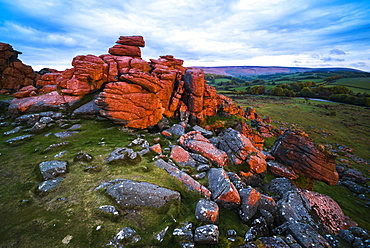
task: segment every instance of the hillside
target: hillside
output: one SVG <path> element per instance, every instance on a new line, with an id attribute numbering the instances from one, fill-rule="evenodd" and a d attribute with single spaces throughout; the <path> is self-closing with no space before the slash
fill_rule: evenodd
<path id="1" fill-rule="evenodd" d="M 282 73 L 310 72 L 313 71 L 347 71 L 362 72 L 359 70 L 348 68 L 317 68 L 295 67 L 290 67 L 268 66 L 221 66 L 219 67 L 194 67 L 204 70 L 205 73 L 238 77 L 239 76 L 249 76 L 262 75 Z"/>

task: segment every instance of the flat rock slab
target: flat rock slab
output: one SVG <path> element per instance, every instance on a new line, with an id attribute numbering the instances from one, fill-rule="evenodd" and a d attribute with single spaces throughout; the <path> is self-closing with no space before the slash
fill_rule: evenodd
<path id="1" fill-rule="evenodd" d="M 172 200 L 181 201 L 181 197 L 179 192 L 164 188 L 157 185 L 146 182 L 138 182 L 126 179 L 124 179 L 116 184 L 107 188 L 106 192 L 112 197 L 120 204 L 126 206 L 145 206 L 154 207 L 158 208 L 164 206 L 167 202 Z"/>
<path id="2" fill-rule="evenodd" d="M 64 132 L 60 132 L 53 134 L 57 137 L 60 138 L 64 138 L 72 136 L 72 135 L 77 133 L 80 131 L 62 131 Z"/>
<path id="3" fill-rule="evenodd" d="M 6 143 L 13 146 L 14 145 L 20 144 L 22 142 L 30 139 L 34 136 L 32 135 L 24 135 L 16 137 L 6 140 L 5 143 Z"/>
<path id="4" fill-rule="evenodd" d="M 52 179 L 58 176 L 58 175 L 66 173 L 67 166 L 67 162 L 63 161 L 54 160 L 50 161 L 46 161 L 39 164 L 39 168 L 42 176 L 44 180 L 47 180 Z"/>
<path id="5" fill-rule="evenodd" d="M 160 159 L 156 161 L 155 160 L 154 165 L 158 167 L 166 170 L 169 174 L 177 179 L 182 182 L 191 190 L 197 191 L 203 194 L 204 196 L 209 197 L 211 196 L 211 192 L 204 186 L 195 180 L 190 176 L 186 173 L 173 166 L 166 162 L 162 159 Z"/>
<path id="6" fill-rule="evenodd" d="M 38 190 L 42 192 L 46 192 L 56 187 L 61 183 L 64 178 L 65 177 L 56 177 L 58 178 L 51 179 L 43 182 L 38 186 Z"/>

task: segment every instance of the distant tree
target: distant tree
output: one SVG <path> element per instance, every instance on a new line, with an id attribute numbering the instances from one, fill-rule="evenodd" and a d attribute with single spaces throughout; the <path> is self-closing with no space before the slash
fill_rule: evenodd
<path id="1" fill-rule="evenodd" d="M 251 89 L 250 87 L 249 93 L 255 95 L 261 95 L 265 93 L 266 88 L 265 86 L 257 85 L 255 87 L 254 85 Z"/>
<path id="2" fill-rule="evenodd" d="M 315 95 L 315 94 L 310 88 L 306 87 L 305 87 L 300 91 L 300 95 L 304 97 L 314 97 Z"/>

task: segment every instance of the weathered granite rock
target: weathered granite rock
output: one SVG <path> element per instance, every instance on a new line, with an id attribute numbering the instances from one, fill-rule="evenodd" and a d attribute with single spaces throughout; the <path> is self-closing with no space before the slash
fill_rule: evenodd
<path id="1" fill-rule="evenodd" d="M 202 223 L 211 224 L 217 224 L 219 219 L 219 208 L 217 204 L 215 202 L 206 200 L 206 199 L 201 198 L 198 202 L 196 206 L 195 215 L 198 220 L 202 221 Z"/>
<path id="2" fill-rule="evenodd" d="M 184 223 L 182 227 L 178 228 L 175 228 L 173 232 L 173 236 L 177 236 L 181 238 L 178 238 L 183 241 L 193 241 L 193 236 L 194 238 L 192 227 L 193 229 L 193 224 L 191 223 Z"/>
<path id="3" fill-rule="evenodd" d="M 81 106 L 75 110 L 73 112 L 73 116 L 80 116 L 86 118 L 95 118 L 99 116 L 100 116 L 100 108 L 96 105 L 95 100 L 93 100 Z"/>
<path id="4" fill-rule="evenodd" d="M 231 128 L 229 128 L 223 132 L 219 135 L 220 137 L 220 141 L 218 145 L 218 148 L 226 152 L 228 155 L 232 164 L 238 165 L 245 162 L 249 165 L 251 172 L 256 173 L 262 173 L 266 171 L 267 165 L 265 160 L 266 156 L 253 146 L 252 142 L 241 133 Z"/>
<path id="5" fill-rule="evenodd" d="M 4 142 L 12 146 L 18 145 L 25 141 L 30 139 L 33 138 L 33 135 L 29 135 L 31 134 L 27 135 L 23 135 L 9 139 Z"/>
<path id="6" fill-rule="evenodd" d="M 294 172 L 290 170 L 282 164 L 275 161 L 268 161 L 267 163 L 269 171 L 275 175 L 287 178 L 291 180 L 297 179 L 299 176 Z"/>
<path id="7" fill-rule="evenodd" d="M 344 172 L 343 171 L 342 178 L 343 180 L 347 180 L 352 181 L 356 183 L 364 184 L 370 181 L 370 178 L 367 178 L 364 174 L 357 170 L 353 169 L 349 169 Z"/>
<path id="8" fill-rule="evenodd" d="M 116 43 L 125 45 L 134 46 L 145 47 L 145 42 L 143 37 L 141 36 L 120 36 Z"/>
<path id="9" fill-rule="evenodd" d="M 162 149 L 160 144 L 156 144 L 154 145 L 149 147 L 149 150 L 154 152 L 158 154 L 162 154 Z"/>
<path id="10" fill-rule="evenodd" d="M 338 234 L 340 230 L 344 228 L 345 222 L 345 216 L 342 210 L 338 204 L 330 197 L 325 195 L 310 191 L 306 190 L 300 190 L 300 194 L 306 197 L 309 203 L 311 208 L 315 211 L 317 215 L 323 223 L 331 233 Z"/>
<path id="11" fill-rule="evenodd" d="M 169 189 L 165 188 L 146 182 L 138 182 L 130 180 L 124 179 L 118 183 L 107 188 L 106 192 L 112 197 L 120 204 L 124 206 L 147 206 L 154 207 L 158 208 L 164 206 L 168 202 L 172 200 L 181 201 L 180 193 Z"/>
<path id="12" fill-rule="evenodd" d="M 108 246 L 113 246 L 117 248 L 134 243 L 138 242 L 142 238 L 138 235 L 136 235 L 136 231 L 133 229 L 129 227 L 126 227 L 121 229 L 107 245 Z"/>
<path id="13" fill-rule="evenodd" d="M 258 239 L 263 245 L 263 247 L 268 248 L 290 248 L 290 246 L 284 242 L 284 240 L 279 237 L 262 237 Z"/>
<path id="14" fill-rule="evenodd" d="M 104 211 L 102 212 L 112 213 L 114 215 L 119 215 L 119 213 L 115 207 L 111 205 L 102 205 L 104 206 L 100 206 L 99 205 L 98 210 Z"/>
<path id="15" fill-rule="evenodd" d="M 126 165 L 135 165 L 141 162 L 141 157 L 138 153 L 133 151 L 132 149 L 126 148 L 118 148 L 111 152 L 107 160 L 107 162 L 111 164 Z"/>
<path id="16" fill-rule="evenodd" d="M 175 162 L 180 165 L 185 166 L 189 166 L 194 167 L 198 164 L 197 163 L 189 153 L 184 149 L 180 146 L 173 146 L 171 151 L 170 158 Z"/>
<path id="17" fill-rule="evenodd" d="M 64 178 L 65 177 L 55 177 L 57 178 L 50 179 L 45 181 L 40 184 L 39 184 L 37 189 L 42 192 L 47 192 L 56 187 L 61 183 Z"/>
<path id="18" fill-rule="evenodd" d="M 180 170 L 174 166 L 167 163 L 162 159 L 160 159 L 156 161 L 155 160 L 154 165 L 158 167 L 166 170 L 169 174 L 185 184 L 190 190 L 194 190 L 199 192 L 203 194 L 205 196 L 209 198 L 211 196 L 211 192 L 204 186 L 195 180 L 190 176 L 184 172 Z"/>
<path id="19" fill-rule="evenodd" d="M 241 199 L 241 203 L 239 209 L 239 214 L 240 218 L 244 221 L 248 221 L 249 220 L 257 213 L 259 205 L 259 201 L 261 196 L 261 193 L 250 187 L 246 188 L 244 188 L 238 191 Z"/>
<path id="20" fill-rule="evenodd" d="M 99 94 L 99 96 L 95 102 L 99 108 L 101 108 L 100 114 L 108 119 L 112 119 L 115 123 L 124 125 L 128 127 L 143 129 L 156 124 L 162 119 L 163 108 L 159 98 L 152 92 L 151 92 L 139 85 L 126 82 L 117 82 L 115 83 L 108 83 L 103 92 Z"/>
<path id="21" fill-rule="evenodd" d="M 57 132 L 59 133 L 54 133 L 54 137 L 55 136 L 59 138 L 64 138 L 72 136 L 74 134 L 79 133 L 79 131 L 74 131 L 66 130 L 68 131 Z"/>
<path id="22" fill-rule="evenodd" d="M 193 130 L 196 131 L 202 132 L 201 133 L 202 135 L 207 138 L 211 138 L 213 135 L 212 131 L 207 130 L 197 125 L 195 125 L 194 127 L 193 125 Z"/>
<path id="23" fill-rule="evenodd" d="M 218 244 L 219 232 L 218 226 L 213 224 L 210 224 L 208 225 L 201 226 L 197 228 L 196 229 L 194 233 L 194 240 L 196 243 L 203 244 Z"/>
<path id="24" fill-rule="evenodd" d="M 39 164 L 39 168 L 42 176 L 44 180 L 47 180 L 52 179 L 58 176 L 59 175 L 66 173 L 67 167 L 67 162 L 63 161 L 54 160 L 50 161 L 46 161 Z"/>
<path id="25" fill-rule="evenodd" d="M 91 162 L 93 160 L 93 156 L 85 152 L 81 151 L 78 153 L 77 153 L 73 160 L 75 162 Z"/>
<path id="26" fill-rule="evenodd" d="M 42 95 L 35 96 L 23 98 L 18 98 L 14 99 L 10 102 L 9 111 L 13 116 L 17 116 L 25 112 L 35 112 L 39 111 L 58 110 L 62 108 L 61 106 L 64 105 L 72 106 L 81 99 L 81 96 L 64 96 L 60 95 L 57 91 L 54 91 L 49 93 Z"/>
<path id="27" fill-rule="evenodd" d="M 21 131 L 23 127 L 22 126 L 18 126 L 13 129 L 9 131 L 3 133 L 4 136 L 8 136 L 14 134 L 15 134 Z"/>
<path id="28" fill-rule="evenodd" d="M 340 184 L 347 187 L 349 190 L 357 194 L 363 194 L 370 193 L 370 189 L 366 187 L 360 185 L 352 181 L 340 181 Z"/>
<path id="29" fill-rule="evenodd" d="M 209 190 L 212 192 L 212 200 L 221 206 L 227 209 L 235 209 L 240 205 L 241 201 L 239 194 L 237 190 L 228 177 L 224 169 L 220 168 L 211 168 L 208 173 Z"/>
<path id="30" fill-rule="evenodd" d="M 255 240 L 260 237 L 269 236 L 270 234 L 270 230 L 269 232 L 268 226 L 265 219 L 262 217 L 259 218 L 254 220 L 253 220 L 251 224 L 251 228 L 246 232 L 244 239 L 246 242 Z"/>
<path id="31" fill-rule="evenodd" d="M 218 149 L 212 144 L 211 144 L 209 140 L 202 136 L 200 132 L 196 131 L 192 131 L 186 134 L 185 134 L 180 137 L 179 142 L 183 147 L 186 147 L 195 152 L 198 152 L 209 159 L 215 164 L 222 167 L 226 166 L 228 159 L 227 155 L 225 152 Z"/>
<path id="32" fill-rule="evenodd" d="M 313 229 L 310 225 L 298 222 L 290 222 L 287 226 L 287 233 L 291 234 L 303 248 L 316 247 L 330 247 L 329 243 L 318 233 Z"/>
<path id="33" fill-rule="evenodd" d="M 0 42 L 0 89 L 15 89 L 17 90 L 23 86 L 32 85 L 35 83 L 36 76 L 31 66 L 28 66 L 22 63 L 18 58 L 18 54 L 21 54 L 21 52 L 14 50 L 10 44 Z"/>
<path id="34" fill-rule="evenodd" d="M 242 121 L 241 121 L 233 128 L 236 130 L 241 133 L 252 141 L 253 146 L 260 150 L 262 150 L 264 143 L 264 139 L 258 131 L 253 130 L 251 126 Z"/>
<path id="35" fill-rule="evenodd" d="M 314 144 L 312 140 L 304 136 L 295 133 L 291 131 L 286 131 L 283 135 L 279 136 L 273 145 L 271 153 L 278 161 L 292 168 L 297 173 L 305 175 L 310 178 L 324 182 L 330 185 L 336 185 L 339 178 L 335 168 L 335 159 L 334 157 L 319 150 Z"/>

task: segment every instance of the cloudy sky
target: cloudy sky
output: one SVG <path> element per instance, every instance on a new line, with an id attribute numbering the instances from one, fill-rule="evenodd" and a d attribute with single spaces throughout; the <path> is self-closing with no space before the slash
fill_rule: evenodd
<path id="1" fill-rule="evenodd" d="M 144 60 L 170 54 L 185 61 L 185 66 L 239 66 L 243 65 L 258 66 L 338 67 L 350 67 L 370 72 L 370 0 L 364 0 L 178 0 L 0 0 L 0 42 L 10 43 L 15 49 L 23 53 L 19 58 L 25 63 L 31 65 L 36 70 L 46 67 L 63 70 L 71 67 L 72 58 L 78 55 L 92 54 L 97 55 L 106 54 L 109 47 L 113 46 L 120 35 L 143 35 L 147 45 L 142 50 L 142 56 Z"/>

